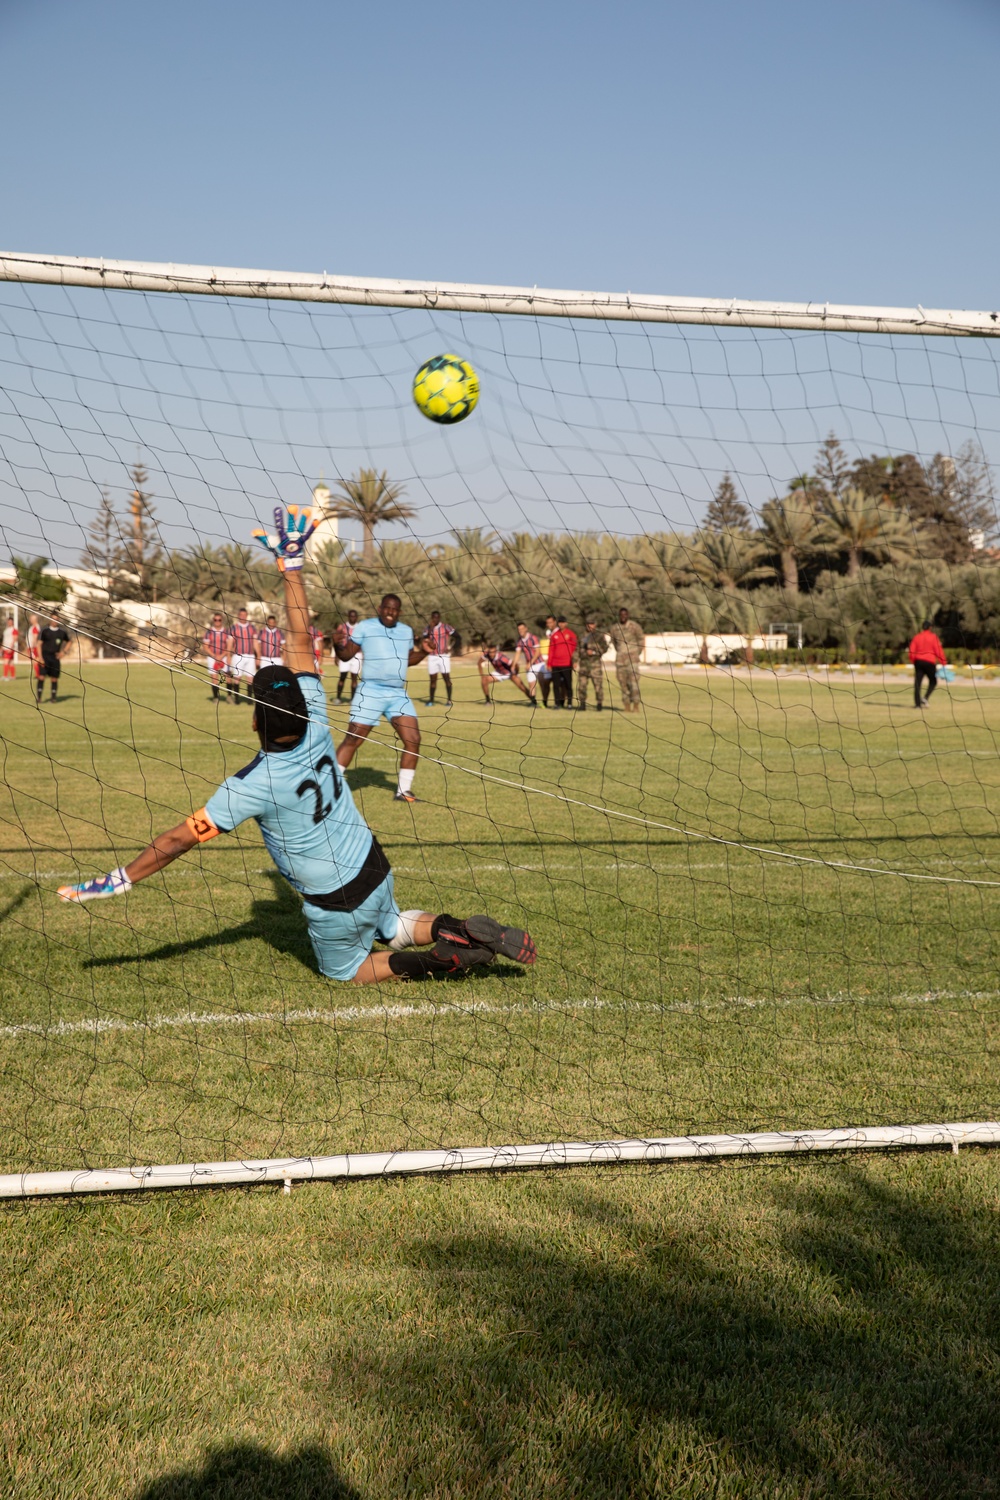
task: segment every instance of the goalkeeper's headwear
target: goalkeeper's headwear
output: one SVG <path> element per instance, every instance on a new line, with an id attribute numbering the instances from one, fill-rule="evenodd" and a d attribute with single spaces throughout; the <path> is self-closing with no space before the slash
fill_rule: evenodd
<path id="1" fill-rule="evenodd" d="M 257 726 L 265 748 L 289 748 L 274 743 L 294 737 L 297 741 L 303 736 L 307 728 L 308 710 L 303 693 L 295 675 L 285 666 L 272 665 L 259 669 L 252 680 Z"/>

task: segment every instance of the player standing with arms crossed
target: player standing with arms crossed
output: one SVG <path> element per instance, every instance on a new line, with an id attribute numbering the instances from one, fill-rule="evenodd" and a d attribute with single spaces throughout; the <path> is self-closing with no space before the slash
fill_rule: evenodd
<path id="1" fill-rule="evenodd" d="M 203 642 L 210 679 L 213 700 L 220 700 L 220 686 L 224 684 L 228 671 L 227 655 L 229 636 L 222 613 L 217 611 L 213 615 L 209 626 L 204 633 Z"/>
<path id="2" fill-rule="evenodd" d="M 334 652 L 342 663 L 363 650 L 365 662 L 364 676 L 352 702 L 347 732 L 336 752 L 340 768 L 347 769 L 360 745 L 383 716 L 389 721 L 403 746 L 394 801 L 417 802 L 412 790 L 421 740 L 415 708 L 406 691 L 407 668 L 421 661 L 428 652 L 430 643 L 426 640 L 416 647 L 412 628 L 400 622 L 401 599 L 393 593 L 382 598 L 377 616 L 360 621 L 354 628 L 352 640 L 348 640 L 342 626 L 334 634 Z"/>
<path id="3" fill-rule="evenodd" d="M 352 701 L 358 684 L 363 658 L 360 652 L 345 663 L 338 663 L 339 673 L 336 697 L 338 702 L 343 702 L 343 690 L 348 677 L 352 678 L 348 702 Z M 348 641 L 353 640 L 354 627 L 359 623 L 358 611 L 352 608 L 347 613 L 345 621 L 337 628 L 344 631 Z"/>
<path id="4" fill-rule="evenodd" d="M 230 661 L 229 692 L 233 701 L 238 703 L 240 695 L 239 690 L 241 678 L 246 684 L 246 695 L 248 703 L 252 696 L 252 681 L 256 672 L 259 653 L 256 628 L 249 621 L 247 608 L 240 608 L 236 622 L 231 626 L 229 635 Z"/>
<path id="5" fill-rule="evenodd" d="M 431 615 L 429 622 L 423 633 L 423 640 L 430 642 L 426 660 L 429 677 L 429 697 L 424 706 L 433 707 L 438 675 L 443 677 L 447 696 L 446 707 L 452 707 L 451 656 L 451 640 L 455 633 L 454 627 L 442 621 L 440 611 L 434 610 Z"/>
<path id="6" fill-rule="evenodd" d="M 287 528 L 281 511 L 276 512 L 277 536 L 263 538 L 284 574 L 288 665 L 261 669 L 254 678 L 254 726 L 262 748 L 249 765 L 224 781 L 205 807 L 154 840 L 133 862 L 98 879 L 59 887 L 63 901 L 80 902 L 126 894 L 138 882 L 162 870 L 181 855 L 252 818 L 259 824 L 266 847 L 279 871 L 303 898 L 303 911 L 319 971 L 333 980 L 361 983 L 458 976 L 474 966 L 491 964 L 498 954 L 528 965 L 536 960 L 535 944 L 524 930 L 505 927 L 486 915 L 463 919 L 416 910 L 401 913 L 395 901 L 393 876 L 386 855 L 357 809 L 335 759 L 324 691 L 314 671 L 308 608 L 301 570 L 310 512 L 289 507 Z M 389 944 L 390 952 L 372 952 L 375 941 Z M 428 953 L 403 950 L 434 944 Z"/>
<path id="7" fill-rule="evenodd" d="M 272 614 L 267 617 L 266 625 L 260 630 L 258 641 L 260 655 L 259 664 L 259 669 L 268 666 L 279 666 L 283 664 L 284 634 L 278 627 L 276 617 Z"/>

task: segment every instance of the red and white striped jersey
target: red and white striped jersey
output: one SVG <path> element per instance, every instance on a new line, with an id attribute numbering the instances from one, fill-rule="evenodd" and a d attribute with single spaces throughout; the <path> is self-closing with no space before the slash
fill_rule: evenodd
<path id="1" fill-rule="evenodd" d="M 257 634 L 255 627 L 251 623 L 237 621 L 230 627 L 230 637 L 233 643 L 233 652 L 237 655 L 253 655 Z"/>
<path id="2" fill-rule="evenodd" d="M 283 632 L 278 628 L 263 627 L 259 632 L 260 652 L 263 657 L 275 659 L 281 657 L 283 649 L 284 639 Z"/>
<path id="3" fill-rule="evenodd" d="M 353 632 L 356 625 L 361 623 L 357 620 L 353 625 L 345 619 L 338 628 L 343 630 L 346 634 L 347 641 L 353 640 Z"/>
<path id="4" fill-rule="evenodd" d="M 451 648 L 451 638 L 455 632 L 454 627 L 442 621 L 435 626 L 427 626 L 423 633 L 423 637 L 431 641 L 433 648 L 433 653 L 437 655 L 448 655 Z"/>
<path id="5" fill-rule="evenodd" d="M 222 659 L 226 653 L 229 634 L 226 628 L 216 629 L 210 627 L 205 631 L 203 639 L 206 655 L 214 659 Z"/>
<path id="6" fill-rule="evenodd" d="M 539 643 L 538 637 L 527 631 L 524 635 L 518 637 L 518 646 L 530 666 L 540 658 Z"/>
<path id="7" fill-rule="evenodd" d="M 312 642 L 314 656 L 317 660 L 322 656 L 324 637 L 322 632 L 315 626 L 310 626 L 310 635 Z"/>
<path id="8" fill-rule="evenodd" d="M 513 662 L 511 657 L 500 651 L 495 651 L 489 659 L 494 670 L 509 676 L 513 669 Z"/>

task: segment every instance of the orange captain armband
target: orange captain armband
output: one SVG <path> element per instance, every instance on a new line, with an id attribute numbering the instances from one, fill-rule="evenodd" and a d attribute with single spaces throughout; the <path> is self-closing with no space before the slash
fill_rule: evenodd
<path id="1" fill-rule="evenodd" d="M 221 831 L 213 824 L 204 807 L 186 818 L 186 824 L 198 843 L 203 843 L 219 835 Z"/>

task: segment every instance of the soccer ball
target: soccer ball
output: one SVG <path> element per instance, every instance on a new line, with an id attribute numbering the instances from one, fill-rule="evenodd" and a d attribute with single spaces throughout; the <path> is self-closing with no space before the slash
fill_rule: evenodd
<path id="1" fill-rule="evenodd" d="M 431 420 L 443 424 L 453 424 L 461 421 L 471 413 L 478 401 L 479 389 L 478 377 L 470 364 L 459 356 L 449 353 L 436 356 L 426 361 L 417 372 L 413 384 L 413 398 L 420 411 Z"/>

